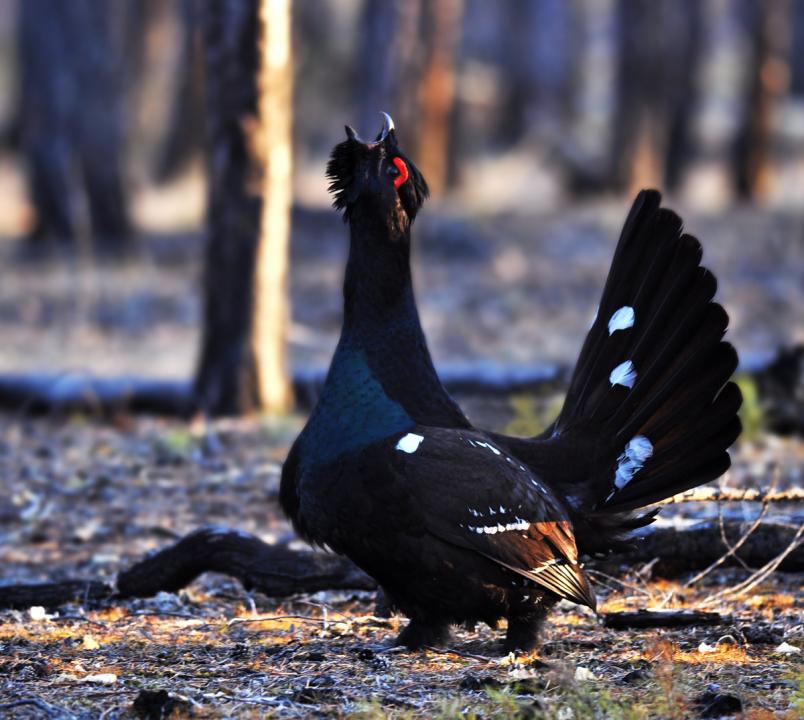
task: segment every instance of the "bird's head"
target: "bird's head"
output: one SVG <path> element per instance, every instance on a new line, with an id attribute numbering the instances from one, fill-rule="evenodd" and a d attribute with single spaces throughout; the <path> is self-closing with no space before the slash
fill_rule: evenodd
<path id="1" fill-rule="evenodd" d="M 346 126 L 347 139 L 337 145 L 333 150 L 327 166 L 327 176 L 330 181 L 329 190 L 333 196 L 333 207 L 343 211 L 345 221 L 349 221 L 357 211 L 379 213 L 381 217 L 403 228 L 411 224 L 428 194 L 428 187 L 421 173 L 407 156 L 399 148 L 393 121 L 387 113 L 382 113 L 384 122 L 382 128 L 373 141 L 366 141 L 360 138 L 352 127 Z"/>

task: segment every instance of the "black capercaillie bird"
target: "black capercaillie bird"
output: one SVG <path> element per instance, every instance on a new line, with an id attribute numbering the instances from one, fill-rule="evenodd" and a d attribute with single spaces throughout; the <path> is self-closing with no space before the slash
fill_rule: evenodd
<path id="1" fill-rule="evenodd" d="M 641 191 L 630 211 L 617 246 L 596 319 L 584 342 L 562 411 L 551 427 L 538 437 L 519 439 L 480 430 L 472 425 L 438 380 L 421 327 L 411 285 L 410 228 L 428 192 L 424 177 L 399 147 L 389 116 L 374 142 L 363 141 L 347 126 L 347 139 L 334 148 L 327 168 L 335 203 L 350 225 L 350 248 L 345 277 L 343 329 L 318 403 L 290 452 L 282 472 L 280 502 L 302 537 L 344 554 L 377 580 L 392 604 L 411 618 L 397 641 L 413 648 L 445 642 L 450 624 L 507 621 L 506 649 L 528 651 L 537 647 L 539 627 L 549 608 L 562 597 L 595 608 L 595 595 L 579 562 L 579 554 L 601 553 L 624 544 L 631 530 L 651 523 L 657 511 L 633 511 L 720 476 L 730 465 L 727 449 L 740 434 L 740 391 L 729 379 L 738 364 L 735 349 L 722 339 L 729 319 L 715 301 L 716 279 L 701 263 L 699 241 L 683 232 L 680 217 L 661 207 L 659 192 Z"/>

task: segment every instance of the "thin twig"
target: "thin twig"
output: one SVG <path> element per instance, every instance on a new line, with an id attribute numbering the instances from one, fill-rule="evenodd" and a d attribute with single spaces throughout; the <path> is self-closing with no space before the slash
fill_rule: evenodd
<path id="1" fill-rule="evenodd" d="M 722 504 L 718 502 L 718 517 L 719 531 L 722 543 L 727 548 L 727 552 L 732 552 L 733 554 L 734 549 L 727 537 L 726 534 L 724 519 L 722 509 Z M 735 560 L 747 571 L 751 572 L 753 570 L 740 557 L 735 555 Z M 763 506 L 763 511 L 768 505 L 766 502 Z"/>
<path id="2" fill-rule="evenodd" d="M 590 568 L 586 568 L 585 573 L 601 577 L 618 584 L 625 588 L 630 589 L 644 596 L 650 596 L 650 592 L 643 588 L 610 575 L 598 570 Z M 615 587 L 607 586 L 611 589 L 616 591 Z"/>
<path id="3" fill-rule="evenodd" d="M 496 659 L 481 655 L 458 650 L 453 648 L 439 648 L 427 645 L 423 647 L 428 651 L 440 654 L 450 654 L 469 659 L 477 660 L 488 663 L 496 662 Z"/>
<path id="4" fill-rule="evenodd" d="M 725 562 L 728 558 L 733 556 L 742 564 L 745 569 L 748 569 L 742 559 L 735 555 L 736 551 L 743 545 L 759 526 L 766 515 L 770 507 L 770 503 L 768 499 L 770 493 L 775 489 L 779 477 L 778 468 L 774 472 L 772 483 L 768 493 L 763 501 L 761 512 L 751 525 L 738 541 L 733 545 L 730 544 L 725 535 L 725 531 L 722 519 L 722 513 L 719 513 L 720 520 L 721 534 L 724 544 L 729 549 L 723 555 L 707 567 L 685 583 L 684 587 L 690 587 L 698 582 L 715 569 Z"/>
<path id="5" fill-rule="evenodd" d="M 285 620 L 297 620 L 322 625 L 325 621 L 321 618 L 313 618 L 308 616 L 296 615 L 275 615 L 273 616 L 262 616 L 247 618 L 233 618 L 227 621 L 227 626 L 232 626 L 238 624 L 249 624 L 263 622 L 273 622 Z"/>
<path id="6" fill-rule="evenodd" d="M 722 598 L 733 596 L 738 596 L 753 589 L 757 585 L 762 582 L 775 571 L 788 555 L 795 551 L 802 542 L 804 534 L 804 522 L 799 527 L 793 539 L 784 551 L 757 571 L 744 581 L 733 587 L 726 589 L 703 600 L 701 604 L 706 605 L 713 604 Z"/>
<path id="7" fill-rule="evenodd" d="M 103 622 L 91 619 L 84 616 L 71 614 L 61 615 L 49 618 L 49 620 L 53 622 L 70 621 L 85 623 L 99 628 L 105 630 L 107 629 L 107 624 Z"/>

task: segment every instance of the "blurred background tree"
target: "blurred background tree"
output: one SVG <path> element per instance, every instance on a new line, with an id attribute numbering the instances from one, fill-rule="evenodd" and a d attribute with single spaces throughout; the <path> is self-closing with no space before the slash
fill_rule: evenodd
<path id="1" fill-rule="evenodd" d="M 20 4 L 18 21 L 19 89 L 18 123 L 21 146 L 27 163 L 29 195 L 36 210 L 36 220 L 27 237 L 31 245 L 40 245 L 48 238 L 67 245 L 75 242 L 79 223 L 78 206 L 83 202 L 94 242 L 93 248 L 97 254 L 114 255 L 126 250 L 130 230 L 122 163 L 122 146 L 125 119 L 123 114 L 124 82 L 121 39 L 114 22 L 122 21 L 128 6 L 82 0 L 66 3 L 55 0 L 32 0 Z"/>

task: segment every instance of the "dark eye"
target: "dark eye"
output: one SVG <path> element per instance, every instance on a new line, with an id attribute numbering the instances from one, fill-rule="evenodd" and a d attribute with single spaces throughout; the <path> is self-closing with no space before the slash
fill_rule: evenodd
<path id="1" fill-rule="evenodd" d="M 400 172 L 398 168 L 394 165 L 390 165 L 387 169 L 387 173 L 392 177 L 396 177 L 400 175 Z"/>

